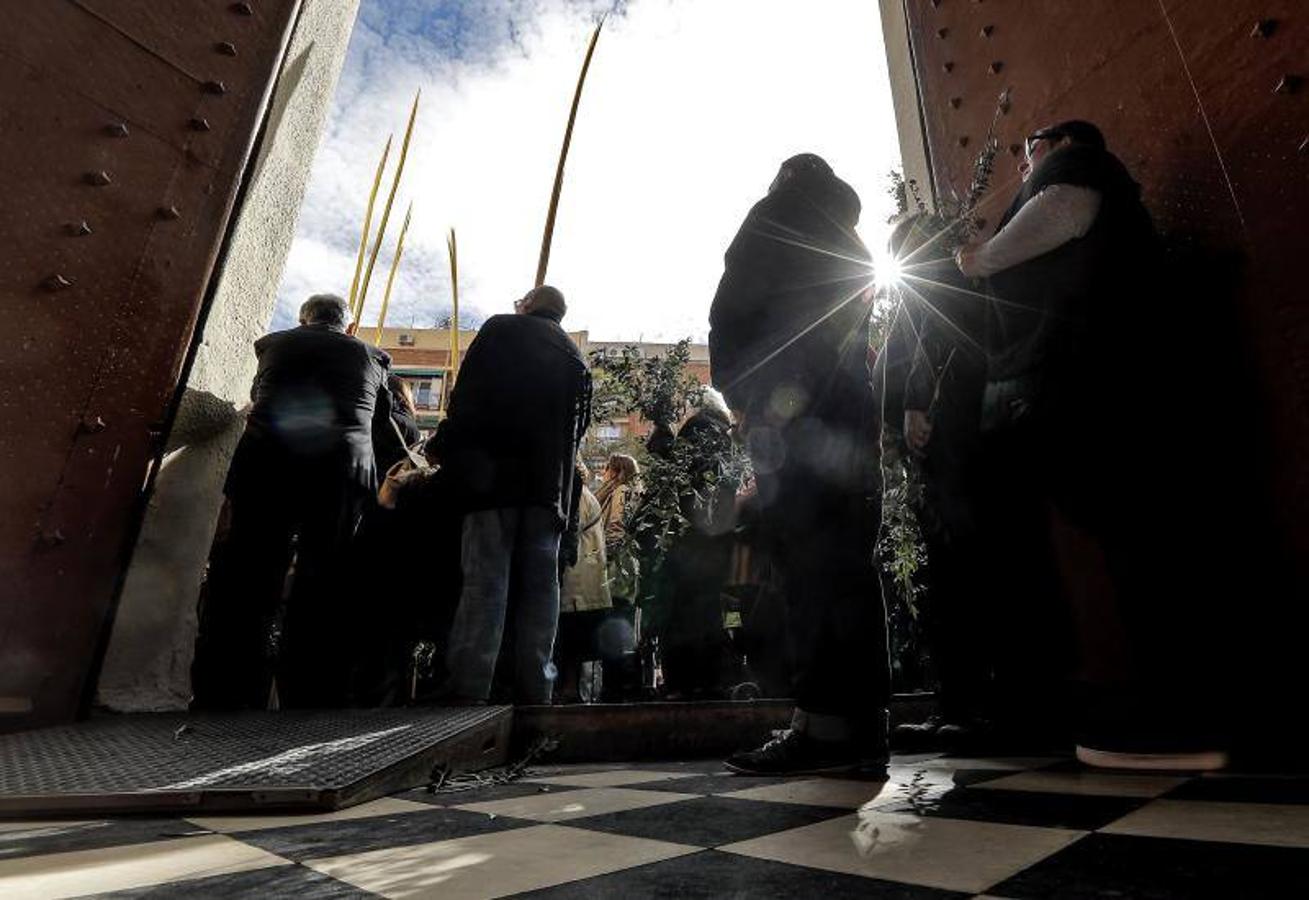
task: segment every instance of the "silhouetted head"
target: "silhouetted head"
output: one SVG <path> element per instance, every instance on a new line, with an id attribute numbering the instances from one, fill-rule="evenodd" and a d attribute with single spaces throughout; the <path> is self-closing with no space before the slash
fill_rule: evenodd
<path id="1" fill-rule="evenodd" d="M 334 331 L 345 332 L 347 327 L 347 302 L 338 295 L 325 293 L 311 296 L 301 306 L 299 312 L 299 323 L 303 325 L 323 327 Z"/>
<path id="2" fill-rule="evenodd" d="M 519 300 L 515 302 L 515 309 L 516 313 L 537 315 L 559 323 L 566 313 L 567 307 L 563 294 L 558 289 L 548 285 L 542 285 L 531 290 Z"/>
<path id="3" fill-rule="evenodd" d="M 830 165 L 820 156 L 810 153 L 800 153 L 784 161 L 769 188 L 770 194 L 785 188 L 797 189 L 810 196 L 837 221 L 850 228 L 857 225 L 861 211 L 861 203 L 857 194 L 852 187 L 835 175 Z"/>

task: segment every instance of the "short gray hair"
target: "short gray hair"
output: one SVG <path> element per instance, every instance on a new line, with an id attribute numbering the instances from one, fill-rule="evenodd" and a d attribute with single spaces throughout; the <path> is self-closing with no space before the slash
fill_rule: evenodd
<path id="1" fill-rule="evenodd" d="M 339 331 L 346 330 L 347 302 L 338 295 L 327 293 L 312 295 L 301 306 L 299 312 L 299 322 L 304 325 L 323 325 Z"/>
<path id="2" fill-rule="evenodd" d="M 522 300 L 522 312 L 544 314 L 556 321 L 560 321 L 566 313 L 567 307 L 562 292 L 550 285 L 542 285 L 531 290 Z"/>

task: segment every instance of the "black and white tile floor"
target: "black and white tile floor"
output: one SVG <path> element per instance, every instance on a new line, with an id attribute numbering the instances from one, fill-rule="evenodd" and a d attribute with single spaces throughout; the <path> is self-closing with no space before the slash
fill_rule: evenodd
<path id="1" fill-rule="evenodd" d="M 859 897 L 864 898 L 1309 898 L 1309 779 L 1223 775 L 1198 777 L 1090 772 L 1066 761 L 1046 759 L 961 759 L 897 756 L 887 783 L 811 778 L 744 778 L 725 774 L 718 762 L 545 768 L 514 784 L 454 794 L 410 792 L 330 815 L 91 821 L 0 822 L 0 898 L 184 896 L 190 898 L 486 897 L 679 898 Z"/>

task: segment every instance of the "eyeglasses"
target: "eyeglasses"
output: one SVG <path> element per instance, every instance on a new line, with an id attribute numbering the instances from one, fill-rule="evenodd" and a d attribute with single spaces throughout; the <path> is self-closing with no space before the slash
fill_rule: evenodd
<path id="1" fill-rule="evenodd" d="M 1044 140 L 1056 140 L 1064 136 L 1058 132 L 1053 130 L 1040 130 L 1025 139 L 1024 145 L 1027 158 L 1030 160 L 1034 152 L 1037 145 Z"/>

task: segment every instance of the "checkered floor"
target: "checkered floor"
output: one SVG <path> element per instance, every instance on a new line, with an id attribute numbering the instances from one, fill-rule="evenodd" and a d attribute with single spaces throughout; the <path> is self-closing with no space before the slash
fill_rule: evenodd
<path id="1" fill-rule="evenodd" d="M 615 897 L 1108 898 L 1281 898 L 1309 896 L 1309 779 L 1228 774 L 1203 777 L 1093 773 L 1067 761 L 1044 759 L 895 758 L 888 783 L 808 778 L 746 778 L 725 774 L 715 762 L 537 769 L 527 781 L 455 794 L 410 792 L 330 815 L 0 823 L 0 897 L 143 896 L 302 898 L 367 897 Z"/>

